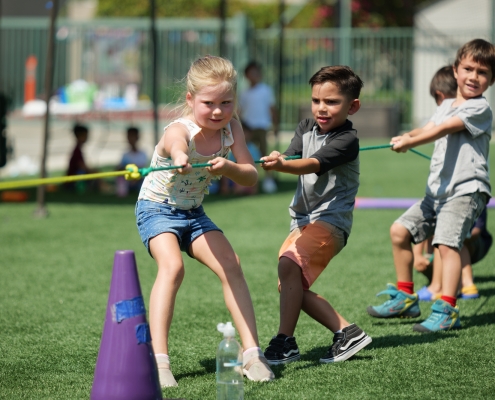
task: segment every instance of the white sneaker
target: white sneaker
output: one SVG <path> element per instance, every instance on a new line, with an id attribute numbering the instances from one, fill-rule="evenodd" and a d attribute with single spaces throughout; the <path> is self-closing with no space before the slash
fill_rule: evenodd
<path id="1" fill-rule="evenodd" d="M 276 192 L 277 190 L 277 185 L 274 179 L 270 177 L 266 177 L 263 181 L 262 184 L 262 188 L 263 192 L 270 194 L 272 194 Z"/>
<path id="2" fill-rule="evenodd" d="M 243 357 L 243 373 L 249 380 L 253 381 L 262 382 L 266 382 L 274 380 L 275 376 L 270 367 L 262 351 L 258 349 L 258 351 L 254 352 L 250 352 L 248 355 Z"/>
<path id="3" fill-rule="evenodd" d="M 158 371 L 160 386 L 163 387 L 174 387 L 178 386 L 178 384 L 175 379 L 170 368 L 170 363 L 166 362 L 158 362 L 158 359 L 157 361 Z"/>

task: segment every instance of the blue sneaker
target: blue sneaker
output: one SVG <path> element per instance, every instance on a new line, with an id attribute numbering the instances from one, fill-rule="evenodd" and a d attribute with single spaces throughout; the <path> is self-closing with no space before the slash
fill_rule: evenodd
<path id="1" fill-rule="evenodd" d="M 419 332 L 424 332 L 447 331 L 451 329 L 457 329 L 461 328 L 461 325 L 459 317 L 459 307 L 453 307 L 448 303 L 440 299 L 435 302 L 431 307 L 432 311 L 431 315 L 426 320 L 420 324 L 416 324 L 413 326 L 413 330 Z"/>
<path id="2" fill-rule="evenodd" d="M 377 296 L 385 294 L 390 295 L 390 299 L 381 305 L 377 306 L 369 306 L 367 309 L 368 314 L 374 317 L 379 318 L 414 318 L 420 316 L 421 312 L 418 303 L 418 298 L 417 294 L 408 294 L 399 290 L 392 284 L 387 284 L 387 289 L 377 294 Z"/>

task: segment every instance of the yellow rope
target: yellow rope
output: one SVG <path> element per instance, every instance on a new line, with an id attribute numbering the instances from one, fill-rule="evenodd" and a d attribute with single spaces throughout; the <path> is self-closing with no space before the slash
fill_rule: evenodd
<path id="1" fill-rule="evenodd" d="M 0 182 L 0 190 L 13 189 L 20 188 L 37 186 L 49 184 L 58 184 L 62 183 L 79 181 L 104 178 L 109 177 L 123 176 L 129 173 L 128 169 L 124 171 L 116 171 L 97 173 L 81 175 L 75 175 L 58 177 L 46 178 L 42 178 L 27 180 L 16 181 L 6 182 Z"/>

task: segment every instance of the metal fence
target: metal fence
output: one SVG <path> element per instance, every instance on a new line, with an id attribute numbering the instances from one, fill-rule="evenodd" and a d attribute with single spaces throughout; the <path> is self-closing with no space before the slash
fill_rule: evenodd
<path id="1" fill-rule="evenodd" d="M 278 93 L 278 85 L 281 81 L 281 129 L 293 129 L 310 101 L 309 79 L 321 66 L 347 63 L 357 72 L 365 83 L 361 98 L 363 103 L 395 105 L 399 111 L 400 124 L 404 127 L 412 125 L 412 96 L 415 41 L 413 30 L 408 28 L 366 29 L 352 29 L 349 34 L 338 29 L 284 30 L 283 75 L 280 82 L 278 65 L 279 29 L 253 30 L 245 17 L 239 16 L 227 20 L 226 31 L 227 56 L 240 72 L 240 91 L 245 85 L 242 73 L 245 63 L 254 58 L 263 65 L 264 78 Z M 141 96 L 151 96 L 150 22 L 146 19 L 98 19 L 85 23 L 58 19 L 56 34 L 56 62 L 54 86 L 61 87 L 77 79 L 93 82 L 112 95 L 121 95 L 127 84 L 137 84 Z M 220 21 L 212 19 L 159 19 L 156 24 L 158 32 L 159 104 L 172 104 L 178 99 L 181 79 L 186 73 L 192 60 L 203 54 L 219 54 Z M 12 98 L 14 107 L 23 106 L 25 62 L 31 54 L 38 58 L 37 79 L 37 94 L 42 94 L 47 44 L 48 20 L 37 18 L 6 18 L 0 21 L 0 88 Z"/>

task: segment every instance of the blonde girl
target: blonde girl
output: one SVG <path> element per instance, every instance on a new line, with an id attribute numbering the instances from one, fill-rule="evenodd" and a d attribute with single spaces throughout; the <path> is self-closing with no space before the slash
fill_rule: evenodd
<path id="1" fill-rule="evenodd" d="M 186 94 L 181 117 L 165 127 L 163 136 L 155 148 L 151 163 L 152 167 L 182 165 L 180 169 L 153 172 L 146 177 L 141 189 L 136 207 L 137 226 L 143 242 L 157 264 L 158 272 L 151 294 L 149 310 L 150 329 L 162 387 L 178 386 L 170 368 L 168 340 L 176 296 L 184 277 L 184 264 L 181 251 L 210 268 L 220 279 L 226 304 L 240 335 L 244 351 L 244 374 L 252 381 L 271 381 L 274 377 L 259 346 L 254 311 L 249 291 L 241 269 L 239 258 L 222 232 L 204 213 L 202 201 L 212 179 L 218 179 L 222 174 L 240 185 L 251 186 L 257 184 L 257 172 L 252 158 L 247 148 L 240 123 L 235 119 L 237 76 L 232 64 L 227 60 L 219 57 L 205 56 L 193 62 L 186 77 Z M 210 163 L 210 167 L 192 169 L 191 164 Z M 229 149 L 234 154 L 236 164 L 227 159 Z"/>

